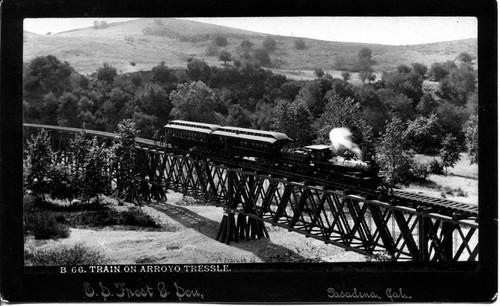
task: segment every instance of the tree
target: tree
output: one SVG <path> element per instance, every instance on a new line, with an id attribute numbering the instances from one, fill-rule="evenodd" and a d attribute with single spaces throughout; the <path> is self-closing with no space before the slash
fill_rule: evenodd
<path id="1" fill-rule="evenodd" d="M 467 101 L 469 95 L 473 94 L 476 90 L 477 73 L 470 64 L 462 63 L 458 69 L 454 69 L 447 74 L 448 75 L 441 80 L 438 89 L 436 93 L 440 98 L 446 99 L 452 102 L 456 105 L 465 105 Z"/>
<path id="2" fill-rule="evenodd" d="M 224 65 L 226 65 L 228 61 L 232 60 L 231 59 L 231 54 L 227 51 L 226 50 L 222 50 L 219 54 L 219 60 L 224 62 Z"/>
<path id="3" fill-rule="evenodd" d="M 269 54 L 266 50 L 266 49 L 259 48 L 254 50 L 254 54 L 253 57 L 258 61 L 260 65 L 266 67 L 270 67 L 271 65 L 271 60 Z"/>
<path id="4" fill-rule="evenodd" d="M 409 141 L 409 146 L 413 149 L 418 153 L 427 154 L 432 154 L 437 152 L 441 143 L 442 134 L 443 132 L 441 126 L 439 125 L 437 116 L 433 114 L 428 117 L 420 116 L 414 120 L 408 122 L 408 126 L 406 130 L 405 137 Z"/>
<path id="5" fill-rule="evenodd" d="M 123 198 L 128 201 L 132 201 L 135 180 L 135 176 L 138 171 L 136 161 L 135 139 L 137 136 L 137 131 L 135 123 L 130 119 L 121 121 L 118 125 L 118 131 L 119 137 L 115 141 L 111 149 L 112 154 L 111 159 L 116 179 L 117 177 L 117 187 L 118 197 Z"/>
<path id="6" fill-rule="evenodd" d="M 302 86 L 297 96 L 297 97 L 306 104 L 313 117 L 318 117 L 324 111 L 325 103 L 324 98 L 324 94 L 321 89 L 321 83 L 317 81 L 312 82 L 308 82 Z"/>
<path id="7" fill-rule="evenodd" d="M 192 59 L 188 59 L 187 68 L 187 74 L 190 80 L 193 81 L 207 81 L 210 75 L 210 68 L 206 62 L 204 60 L 200 59 L 194 59 L 190 58 Z"/>
<path id="8" fill-rule="evenodd" d="M 162 84 L 170 82 L 174 79 L 173 72 L 166 66 L 164 61 L 163 61 L 157 66 L 153 67 L 151 71 L 152 73 L 152 78 L 153 82 L 162 83 Z"/>
<path id="9" fill-rule="evenodd" d="M 277 103 L 273 110 L 274 118 L 271 127 L 272 129 L 286 134 L 293 139 L 296 145 L 301 146 L 310 144 L 313 137 L 313 131 L 311 126 L 313 118 L 305 102 L 299 98 L 290 103 L 289 101 L 280 99 Z"/>
<path id="10" fill-rule="evenodd" d="M 317 67 L 315 68 L 314 69 L 314 73 L 318 79 L 319 78 L 320 78 L 324 76 L 325 74 L 324 70 L 322 68 L 318 67 Z"/>
<path id="11" fill-rule="evenodd" d="M 447 76 L 452 70 L 457 68 L 456 64 L 452 61 L 446 61 L 448 62 L 440 63 L 433 63 L 429 69 L 428 74 L 428 76 L 431 81 L 435 81 L 438 82 Z"/>
<path id="12" fill-rule="evenodd" d="M 268 36 L 264 39 L 263 44 L 264 49 L 270 52 L 274 51 L 276 48 L 277 44 L 273 37 L 269 36 Z"/>
<path id="13" fill-rule="evenodd" d="M 411 72 L 412 70 L 412 68 L 406 65 L 399 65 L 396 69 L 398 73 L 406 74 Z"/>
<path id="14" fill-rule="evenodd" d="M 251 48 L 253 47 L 253 43 L 247 39 L 244 39 L 240 44 L 241 49 L 245 52 L 250 52 Z"/>
<path id="15" fill-rule="evenodd" d="M 470 161 L 471 164 L 478 164 L 479 151 L 478 142 L 478 115 L 471 115 L 469 119 L 465 123 L 463 127 L 463 131 L 465 135 L 465 143 Z"/>
<path id="16" fill-rule="evenodd" d="M 372 50 L 371 49 L 367 47 L 362 47 L 358 53 L 358 57 L 360 60 L 364 59 L 368 59 L 366 60 L 371 61 L 372 54 Z"/>
<path id="17" fill-rule="evenodd" d="M 112 83 L 117 75 L 117 71 L 115 67 L 109 65 L 108 63 L 104 63 L 102 68 L 101 66 L 97 71 L 97 79 L 101 81 L 106 81 L 104 82 Z"/>
<path id="18" fill-rule="evenodd" d="M 343 127 L 349 129 L 351 132 L 353 141 L 358 143 L 362 142 L 367 143 L 371 141 L 372 137 L 372 131 L 364 119 L 362 114 L 361 105 L 352 98 L 342 98 L 333 91 L 329 91 L 326 95 L 325 98 L 327 102 L 324 111 L 313 125 L 314 130 L 317 136 L 316 143 L 329 143 L 329 133 L 334 128 Z"/>
<path id="19" fill-rule="evenodd" d="M 220 33 L 216 33 L 213 37 L 212 40 L 215 45 L 220 47 L 224 47 L 228 45 L 228 41 L 227 39 L 224 35 Z"/>
<path id="20" fill-rule="evenodd" d="M 351 79 L 351 74 L 347 71 L 343 71 L 341 74 L 343 80 L 347 82 L 348 81 Z"/>
<path id="21" fill-rule="evenodd" d="M 306 48 L 306 44 L 304 40 L 300 38 L 299 38 L 294 41 L 295 48 L 299 50 L 302 50 Z"/>
<path id="22" fill-rule="evenodd" d="M 50 138 L 47 132 L 43 128 L 36 136 L 32 136 L 30 141 L 29 139 L 27 143 L 27 148 L 28 154 L 26 154 L 25 179 L 25 187 L 30 190 L 39 199 L 45 201 L 45 194 L 49 192 L 50 181 L 48 174 L 51 168 L 53 156 L 53 151 L 51 145 Z"/>
<path id="23" fill-rule="evenodd" d="M 52 92 L 50 92 L 43 97 L 43 103 L 41 123 L 51 125 L 57 125 L 57 111 L 59 107 L 59 101 L 56 97 Z"/>
<path id="24" fill-rule="evenodd" d="M 176 90 L 172 91 L 169 97 L 172 102 L 173 107 L 171 114 L 174 118 L 191 121 L 209 123 L 221 123 L 221 116 L 216 111 L 219 104 L 219 99 L 215 92 L 202 82 L 198 81 L 199 82 L 192 82 L 188 84 L 179 84 Z"/>
<path id="25" fill-rule="evenodd" d="M 377 91 L 380 100 L 383 104 L 385 109 L 391 117 L 398 117 L 405 121 L 413 119 L 415 115 L 415 111 L 414 102 L 403 93 L 397 93 L 390 89 L 381 89 Z"/>
<path id="26" fill-rule="evenodd" d="M 411 181 L 411 168 L 413 163 L 413 155 L 412 151 L 408 150 L 408 142 L 404 135 L 406 128 L 402 120 L 395 116 L 391 121 L 386 124 L 385 132 L 383 134 L 380 142 L 376 149 L 378 158 L 378 162 L 383 173 L 385 173 L 385 177 L 388 184 L 393 185 L 400 183 L 407 184 Z"/>
<path id="27" fill-rule="evenodd" d="M 393 72 L 383 74 L 382 79 L 386 88 L 391 89 L 398 94 L 403 94 L 412 99 L 415 105 L 418 103 L 423 94 L 423 78 L 418 74 L 412 71 L 408 66 L 403 65 L 398 67 L 398 70 Z"/>
<path id="28" fill-rule="evenodd" d="M 442 160 L 442 164 L 445 168 L 446 173 L 448 167 L 453 167 L 460 158 L 460 147 L 455 137 L 451 134 L 447 134 L 443 140 L 442 147 L 440 151 L 440 156 Z"/>
<path id="29" fill-rule="evenodd" d="M 423 64 L 415 62 L 411 64 L 413 71 L 418 74 L 423 78 L 425 78 L 428 68 Z"/>
<path id="30" fill-rule="evenodd" d="M 77 119 L 78 111 L 78 99 L 71 93 L 65 92 L 59 99 L 59 105 L 57 111 L 57 119 L 58 125 L 62 126 L 75 127 L 79 127 L 79 123 Z"/>
<path id="31" fill-rule="evenodd" d="M 457 59 L 462 62 L 467 63 L 471 63 L 474 58 L 473 56 L 466 52 L 462 52 L 458 55 Z"/>
<path id="32" fill-rule="evenodd" d="M 72 90 L 70 77 L 74 70 L 69 64 L 68 62 L 61 63 L 55 56 L 49 55 L 37 57 L 31 61 L 24 76 L 23 84 L 24 90 L 24 96 L 28 98 L 40 99 L 44 95 L 51 92 L 58 98 L 63 92 Z"/>

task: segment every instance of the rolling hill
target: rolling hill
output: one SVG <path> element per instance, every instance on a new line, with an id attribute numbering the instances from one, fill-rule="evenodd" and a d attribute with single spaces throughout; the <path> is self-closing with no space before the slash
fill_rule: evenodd
<path id="1" fill-rule="evenodd" d="M 245 39 L 251 41 L 255 48 L 260 47 L 267 35 L 260 33 L 197 22 L 177 19 L 140 19 L 131 21 L 110 24 L 106 27 L 98 29 L 91 27 L 49 35 L 41 35 L 25 32 L 23 60 L 27 62 L 38 56 L 51 54 L 63 61 L 68 61 L 79 73 L 88 74 L 94 72 L 105 62 L 116 67 L 118 71 L 125 73 L 140 70 L 149 70 L 163 61 L 171 68 L 185 67 L 187 59 L 191 57 L 203 58 L 209 65 L 222 65 L 216 56 L 206 56 L 206 50 L 212 42 L 211 36 L 218 33 L 227 38 L 229 44 L 223 48 L 235 56 L 240 43 Z M 312 70 L 318 67 L 336 76 L 335 70 L 348 66 L 356 59 L 358 51 L 363 47 L 372 49 L 373 59 L 376 63 L 374 67 L 378 72 L 391 70 L 401 64 L 409 64 L 419 62 L 429 66 L 431 63 L 455 59 L 460 52 L 467 52 L 473 56 L 477 56 L 477 39 L 472 39 L 417 45 L 395 46 L 387 45 L 324 41 L 302 38 L 307 48 L 300 50 L 294 47 L 297 37 L 273 36 L 277 44 L 276 50 L 270 54 L 274 66 L 272 71 L 296 78 L 314 78 Z"/>

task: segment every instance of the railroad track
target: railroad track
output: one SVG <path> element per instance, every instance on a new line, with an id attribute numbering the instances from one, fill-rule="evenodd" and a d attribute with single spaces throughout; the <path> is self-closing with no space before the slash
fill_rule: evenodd
<path id="1" fill-rule="evenodd" d="M 260 165 L 254 161 L 241 159 L 237 160 L 216 156 L 198 155 L 194 154 L 192 158 L 202 158 L 213 163 L 236 169 L 241 169 L 245 171 L 252 171 L 260 174 L 311 185 L 317 185 L 327 189 L 333 189 L 342 190 L 367 198 L 378 198 L 380 201 L 398 205 L 407 206 L 431 212 L 441 213 L 457 219 L 472 218 L 477 219 L 479 213 L 478 206 L 458 202 L 445 199 L 436 198 L 403 191 L 395 190 L 393 195 L 385 198 L 381 192 L 371 189 L 355 185 L 337 181 L 327 180 L 319 177 L 309 176 L 277 169 L 272 169 Z M 142 138 L 136 138 L 138 147 L 145 149 L 162 151 L 166 153 L 183 154 L 193 153 L 186 150 L 173 149 L 158 141 Z M 45 129 L 61 132 L 74 133 L 80 133 L 83 129 L 76 128 L 24 123 L 24 128 Z M 84 130 L 87 135 L 102 137 L 108 139 L 115 139 L 118 135 L 114 133 L 92 130 Z"/>

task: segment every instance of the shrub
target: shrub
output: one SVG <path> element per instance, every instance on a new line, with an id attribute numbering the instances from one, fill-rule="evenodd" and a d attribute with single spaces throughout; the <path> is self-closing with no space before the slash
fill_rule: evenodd
<path id="1" fill-rule="evenodd" d="M 275 50 L 277 45 L 276 41 L 270 36 L 268 36 L 264 39 L 263 44 L 263 46 L 267 51 L 271 52 Z"/>
<path id="2" fill-rule="evenodd" d="M 25 214 L 25 232 L 30 233 L 34 235 L 35 239 L 52 239 L 65 238 L 69 237 L 69 228 L 68 226 L 57 221 L 57 216 L 49 211 L 41 209 L 36 209 L 29 213 Z"/>
<path id="3" fill-rule="evenodd" d="M 346 80 L 346 82 L 351 79 L 351 76 L 349 72 L 347 71 L 343 71 L 341 74 L 342 77 L 345 82 Z"/>
<path id="4" fill-rule="evenodd" d="M 426 163 L 422 163 L 414 162 L 411 168 L 411 173 L 412 179 L 413 181 L 417 181 L 424 182 L 428 180 L 429 173 L 428 169 L 429 165 Z"/>
<path id="5" fill-rule="evenodd" d="M 107 63 L 105 63 L 104 62 L 103 67 L 98 68 L 97 73 L 97 79 L 103 81 L 109 82 L 111 83 L 117 75 L 117 71 L 115 67 L 111 66 Z"/>
<path id="6" fill-rule="evenodd" d="M 86 265 L 104 264 L 108 262 L 107 258 L 99 252 L 88 247 L 81 243 L 79 243 L 72 246 L 61 245 L 56 248 L 48 250 L 35 250 L 25 249 L 24 253 L 25 257 L 26 265 L 31 266 L 49 266 L 56 265 L 63 266 Z"/>
<path id="7" fill-rule="evenodd" d="M 64 164 L 54 164 L 48 173 L 49 179 L 49 193 L 52 199 L 62 200 L 66 200 L 69 202 L 78 196 L 79 192 L 79 182 L 71 172 L 69 166 Z"/>
<path id="8" fill-rule="evenodd" d="M 127 43 L 132 44 L 134 43 L 134 38 L 130 36 L 125 36 L 124 38 Z"/>
<path id="9" fill-rule="evenodd" d="M 430 162 L 428 168 L 428 172 L 430 173 L 439 175 L 444 173 L 443 170 L 444 170 L 442 165 L 438 160 L 434 159 Z"/>
<path id="10" fill-rule="evenodd" d="M 228 45 L 228 41 L 226 37 L 219 33 L 218 33 L 213 36 L 212 40 L 215 45 L 220 47 L 224 47 Z"/>
<path id="11" fill-rule="evenodd" d="M 218 51 L 219 51 L 219 47 L 215 44 L 214 43 L 210 43 L 207 47 L 205 51 L 205 55 L 208 56 L 213 56 L 217 55 Z"/>
<path id="12" fill-rule="evenodd" d="M 36 197 L 40 198 L 44 198 L 44 194 L 49 191 L 49 179 L 47 174 L 50 170 L 52 162 L 53 153 L 48 133 L 42 129 L 36 136 L 32 136 L 27 145 L 28 152 L 26 160 L 25 179 L 25 187 L 31 190 Z"/>
<path id="13" fill-rule="evenodd" d="M 70 218 L 69 222 L 74 226 L 86 226 L 97 227 L 117 225 L 125 225 L 156 228 L 160 228 L 162 226 L 150 216 L 137 208 L 132 208 L 127 211 L 117 211 L 107 208 L 98 210 L 81 212 L 77 214 L 73 214 L 69 216 Z"/>
<path id="14" fill-rule="evenodd" d="M 320 78 L 324 76 L 325 74 L 324 70 L 322 68 L 318 67 L 317 67 L 315 68 L 314 69 L 314 73 L 316 76 L 316 77 Z"/>
<path id="15" fill-rule="evenodd" d="M 305 49 L 306 48 L 306 44 L 304 40 L 299 38 L 294 41 L 295 48 L 299 50 Z"/>

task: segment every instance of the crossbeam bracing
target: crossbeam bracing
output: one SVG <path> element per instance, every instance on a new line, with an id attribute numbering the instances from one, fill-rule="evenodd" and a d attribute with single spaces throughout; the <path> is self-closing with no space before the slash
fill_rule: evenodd
<path id="1" fill-rule="evenodd" d="M 452 203 L 449 209 L 441 199 L 430 200 L 426 197 L 403 194 L 393 201 L 374 197 L 368 191 L 344 184 L 326 183 L 314 178 L 263 169 L 246 161 L 238 160 L 225 160 L 212 156 L 208 158 L 173 149 L 166 144 L 144 139 L 137 139 L 137 156 L 143 170 L 137 184 L 136 197 L 141 201 L 166 199 L 168 189 L 194 196 L 225 209 L 217 239 L 227 243 L 241 240 L 268 236 L 264 223 L 282 227 L 364 255 L 382 254 L 393 259 L 429 262 L 436 261 L 478 261 L 478 235 L 477 210 L 467 205 Z M 68 149 L 70 136 L 82 130 L 47 126 L 25 125 L 25 138 L 43 128 L 49 130 L 55 150 L 63 152 Z M 88 134 L 98 137 L 104 142 L 113 140 L 117 136 L 111 133 L 85 130 Z M 71 162 L 71 154 L 60 154 L 63 162 Z M 112 169 L 105 169 L 113 174 Z"/>

